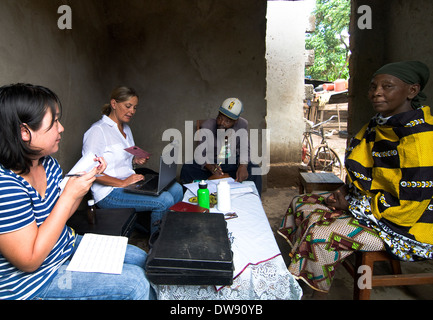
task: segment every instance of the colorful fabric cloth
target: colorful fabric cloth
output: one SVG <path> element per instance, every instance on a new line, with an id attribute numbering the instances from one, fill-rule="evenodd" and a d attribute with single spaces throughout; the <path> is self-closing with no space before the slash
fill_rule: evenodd
<path id="1" fill-rule="evenodd" d="M 352 193 L 349 210 L 353 214 L 365 224 L 375 229 L 394 255 L 400 259 L 407 261 L 413 261 L 422 258 L 433 259 L 433 150 L 432 146 L 433 136 L 433 118 L 429 106 L 398 114 L 386 119 L 375 117 L 352 140 L 347 151 L 345 164 L 349 180 L 355 188 Z"/>
<path id="2" fill-rule="evenodd" d="M 321 195 L 313 195 L 309 194 L 295 197 L 287 211 L 278 232 L 288 241 L 292 248 L 291 255 L 292 259 L 289 270 L 297 279 L 301 279 L 314 289 L 323 292 L 329 291 L 337 266 L 345 259 L 355 251 L 379 251 L 384 250 L 384 244 L 375 231 L 368 227 L 361 225 L 356 218 L 341 211 L 332 211 L 323 203 L 329 193 Z"/>

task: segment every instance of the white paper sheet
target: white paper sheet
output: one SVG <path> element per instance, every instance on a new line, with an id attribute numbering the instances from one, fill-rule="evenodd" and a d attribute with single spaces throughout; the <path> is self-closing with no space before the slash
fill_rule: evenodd
<path id="1" fill-rule="evenodd" d="M 69 172 L 68 174 L 73 174 L 81 172 L 88 172 L 92 170 L 95 167 L 99 166 L 99 162 L 93 160 L 96 158 L 96 154 L 88 153 L 82 157 L 74 166 Z M 66 184 L 69 179 L 69 177 L 65 177 L 60 183 L 59 188 L 60 186 L 60 192 L 62 193 L 64 188 Z"/>
<path id="2" fill-rule="evenodd" d="M 68 271 L 89 272 L 116 274 L 121 274 L 122 272 L 128 239 L 127 237 L 92 234 L 85 234 L 82 239 L 76 252 L 67 268 Z"/>

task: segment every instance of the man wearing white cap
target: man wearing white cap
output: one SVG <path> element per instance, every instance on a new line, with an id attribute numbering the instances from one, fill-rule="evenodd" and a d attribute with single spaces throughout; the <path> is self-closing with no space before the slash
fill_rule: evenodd
<path id="1" fill-rule="evenodd" d="M 194 160 L 193 164 L 185 164 L 182 168 L 180 178 L 182 183 L 189 183 L 195 180 L 217 179 L 230 176 L 240 182 L 247 180 L 254 182 L 260 195 L 261 193 L 262 184 L 261 175 L 251 175 L 251 167 L 258 166 L 250 162 L 250 150 L 248 136 L 248 121 L 240 116 L 244 110 L 242 102 L 236 98 L 227 98 L 219 108 L 218 116 L 214 119 L 209 119 L 202 123 L 201 130 L 205 136 L 200 143 L 197 149 L 203 150 L 204 161 Z"/>

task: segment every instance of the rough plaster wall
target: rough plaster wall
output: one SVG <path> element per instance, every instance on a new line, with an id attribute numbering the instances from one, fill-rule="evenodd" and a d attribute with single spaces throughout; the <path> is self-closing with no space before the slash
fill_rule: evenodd
<path id="1" fill-rule="evenodd" d="M 350 72 L 351 76 L 349 90 L 349 135 L 353 135 L 370 119 L 374 112 L 370 103 L 367 98 L 367 91 L 372 74 L 381 66 L 386 63 L 404 60 L 420 60 L 426 63 L 433 73 L 433 37 L 430 31 L 433 25 L 433 19 L 431 15 L 433 11 L 433 2 L 429 0 L 413 1 L 405 1 L 401 0 L 391 1 L 359 0 L 352 0 L 351 43 L 352 54 L 350 64 Z M 359 15 L 356 10 L 362 5 L 368 5 L 372 9 L 372 30 L 365 29 L 361 31 L 357 26 Z M 427 104 L 430 105 L 433 98 L 433 81 L 431 80 L 424 91 L 428 97 Z"/>
<path id="2" fill-rule="evenodd" d="M 390 6 L 390 26 L 393 31 L 389 33 L 390 38 L 388 42 L 389 46 L 387 53 L 387 59 L 389 62 L 403 60 L 419 60 L 425 63 L 429 66 L 431 74 L 433 74 L 433 36 L 431 30 L 433 26 L 433 2 L 428 0 L 414 1 L 405 1 L 399 0 L 396 5 Z M 431 76 L 428 84 L 424 90 L 427 96 L 427 100 L 425 104 L 432 106 L 433 100 L 433 76 Z"/>
<path id="3" fill-rule="evenodd" d="M 266 88 L 265 34 L 266 30 L 266 1 L 258 0 L 193 0 L 169 1 L 138 1 L 130 0 L 121 2 L 117 1 L 106 1 L 105 4 L 111 39 L 114 45 L 110 52 L 111 58 L 120 67 L 111 69 L 110 83 L 106 90 L 110 91 L 112 86 L 122 83 L 136 88 L 140 95 L 140 105 L 135 118 L 131 124 L 137 144 L 157 155 L 168 142 L 162 141 L 162 134 L 166 129 L 174 128 L 180 131 L 185 143 L 185 121 L 194 121 L 216 116 L 219 105 L 228 97 L 238 97 L 244 103 L 245 109 L 244 117 L 248 119 L 250 127 L 260 129 L 265 127 L 264 118 L 266 114 L 265 92 Z M 153 157 L 148 166 L 155 167 L 158 157 Z"/>
<path id="4" fill-rule="evenodd" d="M 305 42 L 305 34 L 307 26 L 309 13 L 306 1 L 268 2 L 267 55 L 267 101 L 268 111 L 266 120 L 271 131 L 271 163 L 286 162 L 300 161 L 300 145 L 303 131 L 305 127 L 302 119 L 304 94 Z"/>
<path id="5" fill-rule="evenodd" d="M 83 135 L 92 123 L 101 117 L 100 107 L 108 101 L 111 90 L 118 85 L 134 86 L 140 95 L 140 107 L 135 119 L 131 124 L 137 144 L 157 155 L 168 142 L 161 141 L 162 133 L 168 128 L 176 128 L 184 134 L 185 120 L 196 120 L 216 116 L 218 106 L 226 97 L 237 96 L 245 103 L 245 117 L 250 121 L 250 128 L 264 128 L 266 111 L 265 93 L 266 87 L 265 39 L 266 29 L 266 0 L 124 0 L 76 0 L 72 1 L 48 0 L 0 0 L 0 72 L 3 84 L 15 82 L 31 82 L 44 85 L 52 89 L 59 95 L 64 107 L 62 122 L 66 129 L 57 157 L 65 170 L 69 170 L 80 156 Z M 72 30 L 60 31 L 57 26 L 57 8 L 63 4 L 70 4 L 73 14 Z M 155 168 L 158 156 L 150 162 L 148 166 Z"/>
<path id="6" fill-rule="evenodd" d="M 352 11 L 350 27 L 350 40 L 351 54 L 349 66 L 350 70 L 349 89 L 349 103 L 348 132 L 350 137 L 356 134 L 361 128 L 371 117 L 374 113 L 370 103 L 367 98 L 367 92 L 372 73 L 380 67 L 384 62 L 387 45 L 386 31 L 388 23 L 387 5 L 385 1 L 378 2 L 374 0 L 352 0 Z M 358 19 L 360 16 L 357 12 L 360 5 L 369 5 L 373 10 L 372 21 L 373 29 L 358 29 Z"/>
<path id="7" fill-rule="evenodd" d="M 92 59 L 99 48 L 106 45 L 96 34 L 99 27 L 94 24 L 98 21 L 98 13 L 95 7 L 81 0 L 74 1 L 74 8 L 81 14 L 74 15 L 73 29 L 65 31 L 58 28 L 57 23 L 60 16 L 57 12 L 58 8 L 65 1 L 40 0 L 36 1 L 28 0 L 0 0 L 0 64 L 1 85 L 22 82 L 47 86 L 58 94 L 63 106 L 63 115 L 61 120 L 65 130 L 59 152 L 55 154 L 66 171 L 80 158 L 82 135 L 89 124 L 84 120 L 92 116 L 88 106 L 100 101 L 99 93 L 100 91 L 97 71 L 101 69 L 101 59 Z M 92 4 L 99 2 L 93 0 Z M 82 21 L 86 24 L 84 29 Z"/>

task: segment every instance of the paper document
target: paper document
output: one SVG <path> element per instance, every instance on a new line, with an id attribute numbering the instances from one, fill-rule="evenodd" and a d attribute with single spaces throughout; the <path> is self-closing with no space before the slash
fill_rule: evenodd
<path id="1" fill-rule="evenodd" d="M 234 180 L 234 179 L 230 177 L 230 178 L 219 179 L 213 180 L 206 180 L 208 187 L 210 193 L 214 193 L 217 192 L 217 185 L 218 185 L 220 181 L 225 180 L 227 181 L 230 187 L 230 189 L 231 195 L 238 194 L 242 194 L 254 192 L 252 188 Z M 188 189 L 195 195 L 197 195 L 197 190 L 199 189 L 199 185 L 197 181 L 193 183 L 185 184 L 183 185 Z"/>
<path id="2" fill-rule="evenodd" d="M 76 252 L 67 268 L 68 271 L 89 272 L 116 274 L 121 274 L 122 272 L 128 239 L 127 237 L 92 234 L 85 234 L 82 239 Z"/>
<path id="3" fill-rule="evenodd" d="M 93 161 L 96 157 L 96 155 L 91 153 L 88 153 L 82 157 L 69 172 L 68 174 L 74 174 L 80 172 L 88 172 L 101 164 L 97 161 Z M 69 179 L 70 178 L 66 177 L 60 182 L 59 188 L 60 186 L 61 194 L 66 184 Z"/>

